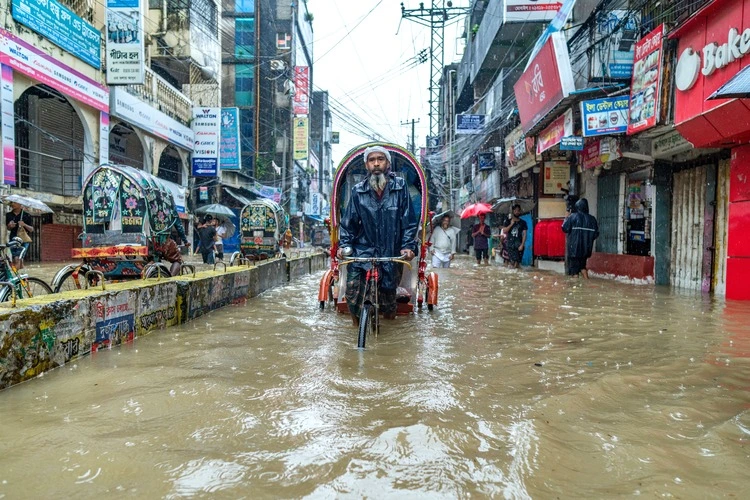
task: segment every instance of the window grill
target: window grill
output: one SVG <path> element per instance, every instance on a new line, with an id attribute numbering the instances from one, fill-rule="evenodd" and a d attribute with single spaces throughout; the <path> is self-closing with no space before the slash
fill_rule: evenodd
<path id="1" fill-rule="evenodd" d="M 90 23 L 93 23 L 94 19 L 94 0 L 59 0 L 61 4 L 65 5 L 79 16 Z"/>

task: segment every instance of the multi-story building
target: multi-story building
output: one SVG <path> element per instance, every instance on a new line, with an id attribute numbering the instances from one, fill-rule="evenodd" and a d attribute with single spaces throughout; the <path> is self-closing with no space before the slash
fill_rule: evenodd
<path id="1" fill-rule="evenodd" d="M 33 196 L 48 203 L 56 213 L 33 220 L 39 237 L 34 239 L 28 258 L 32 260 L 66 260 L 82 227 L 80 192 L 83 178 L 98 164 L 109 162 L 127 164 L 154 174 L 169 183 L 181 212 L 186 216 L 186 189 L 191 172 L 189 161 L 194 145 L 190 123 L 193 105 L 219 106 L 218 70 L 219 66 L 218 7 L 210 0 L 140 4 L 128 22 L 107 17 L 106 2 L 10 0 L 2 5 L 13 17 L 0 32 L 3 61 L 3 102 L 8 103 L 2 114 L 4 163 L 3 189 Z M 116 61 L 118 52 L 104 53 L 107 41 L 132 43 L 136 46 L 135 69 L 138 83 L 119 82 L 107 86 L 107 62 Z M 110 66 L 111 78 L 117 73 Z M 97 27 L 105 26 L 104 35 Z"/>

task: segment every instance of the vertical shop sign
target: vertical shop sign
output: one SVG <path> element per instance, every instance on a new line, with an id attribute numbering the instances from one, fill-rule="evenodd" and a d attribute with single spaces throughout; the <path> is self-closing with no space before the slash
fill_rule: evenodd
<path id="1" fill-rule="evenodd" d="M 241 165 L 240 158 L 241 158 L 239 124 L 239 109 L 235 107 L 221 109 L 221 132 L 220 155 L 220 168 L 223 170 L 240 170 Z"/>
<path id="2" fill-rule="evenodd" d="M 192 155 L 192 175 L 205 177 L 216 176 L 218 172 L 221 108 L 210 108 L 194 107 L 193 112 L 192 128 L 194 135 L 194 147 Z"/>
<path id="3" fill-rule="evenodd" d="M 293 112 L 297 115 L 305 115 L 309 113 L 309 67 L 303 66 L 295 66 L 294 71 L 294 80 L 295 92 L 293 102 Z"/>
<path id="4" fill-rule="evenodd" d="M 663 23 L 639 41 L 635 47 L 634 62 L 631 86 L 629 118 L 627 132 L 628 136 L 650 128 L 656 125 L 659 110 L 660 92 L 661 83 L 660 79 L 662 60 L 662 42 L 664 27 Z"/>
<path id="5" fill-rule="evenodd" d="M 294 160 L 307 160 L 308 156 L 308 117 L 304 116 L 305 117 L 296 117 L 294 120 Z"/>
<path id="6" fill-rule="evenodd" d="M 144 18 L 142 0 L 107 0 L 106 23 L 106 38 L 107 84 L 112 85 L 143 84 L 145 73 L 145 54 L 143 22 Z"/>
<path id="7" fill-rule="evenodd" d="M 11 67 L 3 64 L 1 66 L 0 98 L 1 102 L 0 107 L 0 111 L 2 114 L 2 146 L 3 168 L 3 176 L 0 180 L 0 184 L 16 185 L 15 152 L 15 130 L 14 109 L 13 86 L 13 71 Z"/>
<path id="8" fill-rule="evenodd" d="M 109 162 L 109 143 L 110 121 L 110 117 L 109 113 L 100 110 L 99 150 L 99 163 L 104 164 Z M 88 169 L 83 171 L 83 179 L 86 179 L 94 166 L 89 164 Z"/>

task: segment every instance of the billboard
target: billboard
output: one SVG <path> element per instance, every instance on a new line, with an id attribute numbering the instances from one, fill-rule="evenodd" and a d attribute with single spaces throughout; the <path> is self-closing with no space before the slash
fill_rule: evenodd
<path id="1" fill-rule="evenodd" d="M 309 79 L 309 67 L 305 66 L 294 66 L 294 81 L 295 91 L 293 99 L 293 110 L 294 114 L 301 115 L 309 114 L 309 88 L 310 84 Z"/>
<path id="2" fill-rule="evenodd" d="M 456 117 L 456 127 L 455 134 L 481 134 L 485 124 L 485 115 L 459 114 Z"/>
<path id="3" fill-rule="evenodd" d="M 194 147 L 192 155 L 192 176 L 198 176 L 208 177 L 218 175 L 220 128 L 221 108 L 213 108 L 193 107 L 193 113 L 192 128 L 194 135 Z"/>
<path id="4" fill-rule="evenodd" d="M 293 158 L 296 160 L 307 160 L 308 156 L 308 117 L 304 116 L 305 117 L 294 117 L 294 124 L 293 134 L 294 144 L 294 154 Z"/>
<path id="5" fill-rule="evenodd" d="M 145 75 L 145 58 L 143 22 L 144 18 L 143 4 L 141 0 L 107 0 L 106 21 L 106 46 L 107 56 L 106 74 L 107 84 L 112 85 L 143 84 Z"/>
<path id="6" fill-rule="evenodd" d="M 586 137 L 624 133 L 627 131 L 627 125 L 629 105 L 630 100 L 628 96 L 611 97 L 580 102 L 583 136 Z"/>
<path id="7" fill-rule="evenodd" d="M 229 108 L 222 108 L 221 112 L 220 133 L 220 148 L 219 152 L 220 166 L 221 170 L 240 170 L 241 166 L 241 150 L 239 124 L 239 109 L 234 106 Z"/>
<path id="8" fill-rule="evenodd" d="M 635 46 L 634 63 L 631 86 L 629 119 L 627 131 L 628 135 L 637 133 L 655 126 L 658 118 L 661 82 L 662 48 L 664 25 L 662 24 L 650 33 L 642 38 Z"/>
<path id="9" fill-rule="evenodd" d="M 562 5 L 562 0 L 506 0 L 505 5 L 505 22 L 550 21 L 556 16 Z"/>

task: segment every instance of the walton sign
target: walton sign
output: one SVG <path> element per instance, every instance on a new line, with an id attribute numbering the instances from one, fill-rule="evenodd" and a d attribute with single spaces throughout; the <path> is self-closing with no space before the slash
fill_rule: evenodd
<path id="1" fill-rule="evenodd" d="M 676 87 L 683 92 L 692 88 L 696 83 L 699 72 L 706 77 L 710 76 L 717 70 L 724 68 L 733 62 L 742 58 L 750 52 L 750 27 L 741 32 L 734 27 L 728 30 L 727 42 L 720 45 L 715 42 L 705 45 L 701 51 L 702 57 L 690 47 L 683 50 L 679 58 L 675 74 Z"/>

